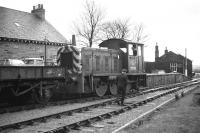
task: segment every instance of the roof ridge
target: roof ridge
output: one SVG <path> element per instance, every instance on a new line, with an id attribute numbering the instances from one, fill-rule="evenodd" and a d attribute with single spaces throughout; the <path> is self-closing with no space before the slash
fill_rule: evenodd
<path id="1" fill-rule="evenodd" d="M 3 8 L 11 10 L 18 12 L 26 13 L 27 14 L 31 14 L 31 12 L 28 12 L 15 9 L 5 7 L 1 6 L 0 7 L 1 8 Z"/>
<path id="2" fill-rule="evenodd" d="M 2 37 L 0 35 L 0 41 L 4 41 L 15 42 L 30 43 L 36 44 L 40 44 L 55 45 L 60 45 L 62 46 L 67 45 L 71 45 L 69 43 L 61 42 L 56 42 L 46 41 L 36 40 L 26 39 L 16 38 Z"/>
<path id="3" fill-rule="evenodd" d="M 53 29 L 58 33 L 64 38 L 65 38 L 66 42 L 64 43 L 67 43 L 67 39 L 55 28 Z M 51 26 L 54 27 L 49 21 L 45 19 L 46 23 Z"/>

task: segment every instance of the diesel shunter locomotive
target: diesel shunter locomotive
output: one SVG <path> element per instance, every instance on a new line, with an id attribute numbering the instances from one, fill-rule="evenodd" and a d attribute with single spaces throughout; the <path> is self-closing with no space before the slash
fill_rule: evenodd
<path id="1" fill-rule="evenodd" d="M 129 42 L 119 39 L 109 39 L 99 44 L 100 48 L 90 48 L 86 47 L 78 49 L 74 46 L 70 45 L 63 47 L 58 50 L 58 64 L 66 69 L 66 74 L 67 78 L 72 83 L 67 85 L 67 93 L 90 93 L 95 92 L 99 96 L 103 96 L 107 93 L 111 93 L 113 95 L 117 94 L 116 78 L 120 73 L 123 68 L 128 69 L 128 78 L 134 82 L 128 86 L 127 90 L 128 90 L 134 87 L 141 86 L 145 86 L 146 77 L 144 73 L 143 44 L 137 43 Z"/>

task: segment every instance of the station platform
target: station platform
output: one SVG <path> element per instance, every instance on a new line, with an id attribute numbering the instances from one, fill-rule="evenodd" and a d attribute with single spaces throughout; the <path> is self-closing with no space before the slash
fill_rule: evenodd
<path id="1" fill-rule="evenodd" d="M 134 132 L 139 133 L 200 133 L 200 102 L 198 105 L 197 98 L 197 93 L 200 93 L 200 87 L 199 87 L 193 91 L 189 94 L 174 102 L 164 106 L 146 118 L 141 125 L 137 126 L 133 125 L 135 124 L 130 125 L 122 130 L 121 129 L 120 133 L 130 133 Z"/>

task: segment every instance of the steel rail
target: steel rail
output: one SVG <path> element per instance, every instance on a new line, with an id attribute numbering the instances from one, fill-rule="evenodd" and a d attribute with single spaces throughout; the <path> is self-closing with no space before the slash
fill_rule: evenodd
<path id="1" fill-rule="evenodd" d="M 61 105 L 71 103 L 76 103 L 78 101 L 84 102 L 84 101 L 86 102 L 96 100 L 106 99 L 115 97 L 116 96 L 106 95 L 108 96 L 98 97 L 81 98 L 69 100 L 64 101 L 50 102 L 46 104 L 31 104 L 19 106 L 10 107 L 8 106 L 6 107 L 2 106 L 0 112 L 0 114 L 11 112 L 10 113 L 26 110 L 30 110 L 32 109 L 43 108 L 49 106 Z M 186 82 L 178 83 L 166 86 L 166 85 L 158 87 L 159 88 L 152 89 L 148 89 L 148 87 L 145 87 L 147 88 L 140 90 L 143 92 L 140 92 L 134 95 L 134 94 L 127 95 L 126 97 L 129 98 L 131 97 L 140 95 L 153 92 L 161 90 L 168 89 L 178 86 L 188 83 L 188 81 Z"/>
<path id="2" fill-rule="evenodd" d="M 10 113 L 21 111 L 35 109 L 39 108 L 43 108 L 51 106 L 62 105 L 71 103 L 75 103 L 86 102 L 96 100 L 107 99 L 112 97 L 108 95 L 107 96 L 99 97 L 93 97 L 95 96 L 87 97 L 80 98 L 72 99 L 74 98 L 60 101 L 50 102 L 49 102 L 46 104 L 28 104 L 16 106 L 12 107 L 14 106 L 8 105 L 6 104 L 5 106 L 1 106 L 0 114 L 7 113 L 9 112 Z"/>
<path id="3" fill-rule="evenodd" d="M 130 125 L 134 123 L 140 122 L 142 121 L 148 116 L 158 109 L 180 98 L 181 98 L 186 95 L 193 91 L 200 86 L 197 86 L 192 89 L 188 89 L 190 90 L 183 91 L 180 93 L 175 95 L 175 97 L 173 97 L 167 100 L 161 104 L 146 112 L 140 115 L 134 119 L 130 121 L 124 125 L 113 131 L 112 133 L 116 133 L 124 129 Z"/>
<path id="4" fill-rule="evenodd" d="M 177 87 L 169 91 L 159 94 L 155 96 L 153 96 L 144 100 L 140 101 L 139 102 L 128 105 L 125 106 L 120 109 L 116 110 L 97 116 L 87 119 L 80 121 L 67 125 L 60 127 L 59 128 L 47 131 L 44 133 L 54 133 L 67 132 L 71 130 L 72 129 L 78 129 L 82 126 L 89 126 L 93 123 L 97 121 L 102 121 L 104 119 L 110 118 L 116 115 L 118 115 L 134 108 L 138 108 L 136 107 L 141 106 L 145 104 L 161 97 L 169 94 L 174 93 L 180 90 L 193 85 L 197 84 L 199 83 L 193 83 L 191 84 L 186 85 L 183 87 Z"/>
<path id="5" fill-rule="evenodd" d="M 72 113 L 79 113 L 85 111 L 87 111 L 93 108 L 96 108 L 100 106 L 104 106 L 110 104 L 116 103 L 116 99 L 113 99 L 100 103 L 87 106 L 74 109 L 52 114 L 50 115 L 40 117 L 28 120 L 23 121 L 10 124 L 6 125 L 0 126 L 0 131 L 3 130 L 10 128 L 19 128 L 23 125 L 31 125 L 35 122 L 45 122 L 47 119 L 52 118 L 61 118 L 61 115 L 72 115 Z M 119 110 L 104 114 L 97 117 L 92 118 L 69 125 L 67 127 L 69 126 L 71 128 L 75 127 L 76 128 L 80 126 L 81 125 L 85 125 L 82 123 L 87 123 L 85 124 L 91 123 L 91 121 L 102 119 L 105 117 L 105 118 L 110 117 L 114 114 L 116 115 L 125 111 L 125 110 L 129 110 L 143 104 L 156 99 L 162 96 L 164 96 L 164 94 L 161 95 L 156 97 L 154 97 L 150 98 L 144 101 L 139 102 L 132 105 L 127 106 Z M 157 89 L 152 89 L 148 91 L 146 91 L 142 93 L 136 94 L 139 95 L 145 94 L 147 93 L 156 91 L 160 90 L 164 90 L 170 87 L 161 87 Z M 137 95 L 132 95 L 134 96 L 128 96 L 128 98 L 136 96 Z M 183 86 L 189 86 L 184 84 Z M 173 92 L 173 90 L 168 91 L 171 92 Z M 173 86 L 169 86 L 172 88 L 173 88 Z M 179 87 L 180 89 L 184 87 L 180 87 Z M 193 82 L 192 86 L 194 84 Z M 166 92 L 165 96 L 167 94 Z M 66 129 L 65 126 L 64 129 Z M 187 83 L 189 83 L 188 81 Z M 180 84 L 178 85 L 180 86 Z"/>

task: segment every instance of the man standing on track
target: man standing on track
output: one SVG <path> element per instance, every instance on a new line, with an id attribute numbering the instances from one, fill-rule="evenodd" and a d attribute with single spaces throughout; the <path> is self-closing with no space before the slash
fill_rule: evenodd
<path id="1" fill-rule="evenodd" d="M 118 76 L 117 79 L 117 84 L 118 96 L 117 100 L 119 105 L 122 104 L 120 105 L 124 105 L 124 100 L 126 92 L 127 81 L 128 79 L 126 74 L 127 70 L 126 69 L 122 69 L 121 73 L 122 74 Z M 121 104 L 120 102 L 121 100 Z"/>

